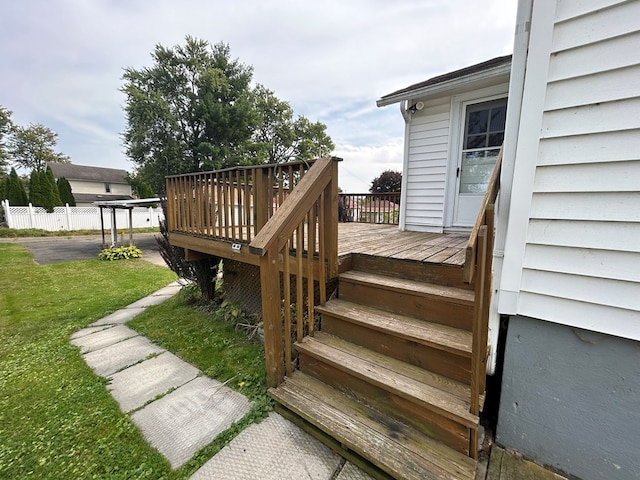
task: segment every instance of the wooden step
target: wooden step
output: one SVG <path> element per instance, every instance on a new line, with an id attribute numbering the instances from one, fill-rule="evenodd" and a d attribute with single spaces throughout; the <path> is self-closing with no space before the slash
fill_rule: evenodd
<path id="1" fill-rule="evenodd" d="M 472 480 L 475 476 L 475 461 L 429 438 L 409 426 L 388 418 L 384 414 L 357 402 L 320 381 L 298 371 L 296 371 L 277 388 L 269 390 L 269 394 L 279 403 L 311 424 L 327 433 L 341 443 L 342 447 L 351 451 L 367 460 L 394 478 L 405 480 Z"/>
<path id="2" fill-rule="evenodd" d="M 322 314 L 322 331 L 336 336 L 394 358 L 468 384 L 470 383 L 471 354 L 472 339 L 471 332 L 436 323 L 429 322 L 338 299 L 334 299 L 322 306 L 316 307 L 316 311 Z"/>
<path id="3" fill-rule="evenodd" d="M 374 307 L 390 312 L 464 329 L 471 330 L 473 314 L 473 291 L 455 287 L 445 286 L 365 272 L 351 270 L 340 275 L 339 297 L 344 300 Z"/>
<path id="4" fill-rule="evenodd" d="M 366 272 L 414 280 L 419 282 L 436 284 L 444 286 L 451 286 L 466 289 L 473 289 L 473 286 L 464 282 L 464 267 L 458 265 L 438 264 L 426 263 L 410 260 L 374 256 L 354 253 L 345 264 L 350 269 Z M 340 271 L 346 271 L 346 268 Z"/>

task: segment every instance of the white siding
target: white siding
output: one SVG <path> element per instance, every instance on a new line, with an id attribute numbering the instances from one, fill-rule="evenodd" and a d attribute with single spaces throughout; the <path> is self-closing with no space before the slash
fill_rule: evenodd
<path id="1" fill-rule="evenodd" d="M 69 180 L 73 193 L 96 194 L 103 194 L 107 193 L 105 184 L 110 182 L 93 182 L 77 180 Z M 127 184 L 115 183 L 110 183 L 110 194 L 115 195 L 115 194 L 122 195 L 131 195 L 131 186 Z"/>
<path id="2" fill-rule="evenodd" d="M 602 0 L 558 1 L 547 71 L 538 70 L 530 75 L 545 75 L 546 90 L 532 192 L 520 192 L 530 197 L 529 221 L 522 262 L 516 313 L 523 315 L 633 339 L 640 340 L 640 81 L 640 2 L 618 2 Z M 505 248 L 505 263 L 509 253 Z M 531 113 L 523 110 L 523 117 Z"/>
<path id="3" fill-rule="evenodd" d="M 447 96 L 425 102 L 424 110 L 414 113 L 408 126 L 407 170 L 403 173 L 407 178 L 405 202 L 405 229 L 414 231 L 442 229 L 444 218 L 445 188 L 449 150 L 450 97 Z"/>

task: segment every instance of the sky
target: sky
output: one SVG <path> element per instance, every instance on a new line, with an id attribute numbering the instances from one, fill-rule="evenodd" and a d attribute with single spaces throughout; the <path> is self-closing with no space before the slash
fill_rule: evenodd
<path id="1" fill-rule="evenodd" d="M 290 103 L 295 113 L 325 124 L 336 146 L 334 154 L 344 159 L 339 168 L 339 186 L 347 193 L 367 192 L 373 179 L 385 170 L 402 170 L 404 123 L 397 104 L 378 109 L 375 103 L 381 96 L 432 77 L 512 52 L 517 0 L 232 0 L 24 0 L 0 2 L 0 104 L 13 112 L 12 120 L 19 125 L 41 123 L 58 133 L 58 150 L 70 157 L 73 164 L 120 168 L 133 173 L 135 165 L 125 157 L 121 136 L 126 126 L 122 74 L 125 67 L 141 68 L 152 65 L 151 54 L 157 44 L 167 47 L 183 44 L 186 34 L 213 43 L 224 42 L 230 46 L 231 56 L 254 68 L 253 81 L 273 90 L 277 97 Z"/>

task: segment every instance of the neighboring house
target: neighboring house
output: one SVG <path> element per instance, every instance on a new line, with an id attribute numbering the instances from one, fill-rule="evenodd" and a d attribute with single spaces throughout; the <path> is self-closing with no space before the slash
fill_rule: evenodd
<path id="1" fill-rule="evenodd" d="M 584 2 L 519 0 L 513 60 L 503 57 L 424 82 L 380 98 L 378 106 L 400 102 L 406 126 L 401 229 L 434 231 L 471 225 L 475 204 L 474 193 L 480 192 L 501 130 L 487 121 L 506 98 L 510 68 L 509 107 L 504 125 L 504 153 L 494 255 L 494 309 L 509 321 L 505 340 L 497 442 L 582 479 L 639 479 L 640 471 L 637 436 L 640 427 L 640 54 L 640 2 L 595 0 Z M 487 128 L 476 127 L 472 119 L 480 116 Z"/>
<path id="2" fill-rule="evenodd" d="M 132 199 L 132 191 L 131 187 L 127 181 L 127 174 L 126 170 L 89 166 L 77 165 L 69 163 L 49 163 L 55 178 L 65 177 L 69 181 L 77 206 L 93 206 L 93 202 L 99 201 L 120 200 Z"/>

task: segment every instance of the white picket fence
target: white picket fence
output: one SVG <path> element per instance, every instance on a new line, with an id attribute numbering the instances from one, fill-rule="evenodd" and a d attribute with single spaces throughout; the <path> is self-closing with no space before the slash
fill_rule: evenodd
<path id="1" fill-rule="evenodd" d="M 72 230 L 101 230 L 100 207 L 70 207 L 67 203 L 66 207 L 55 207 L 53 213 L 47 213 L 43 207 L 23 206 L 11 206 L 6 199 L 1 202 L 8 227 L 14 229 L 39 229 L 51 231 Z M 161 207 L 154 208 L 138 207 L 133 209 L 132 218 L 134 228 L 159 227 L 159 220 L 164 219 Z M 127 210 L 116 210 L 116 224 L 118 228 L 127 228 L 129 224 L 129 214 Z M 111 227 L 111 215 L 109 210 L 104 211 L 104 228 L 108 231 Z"/>

